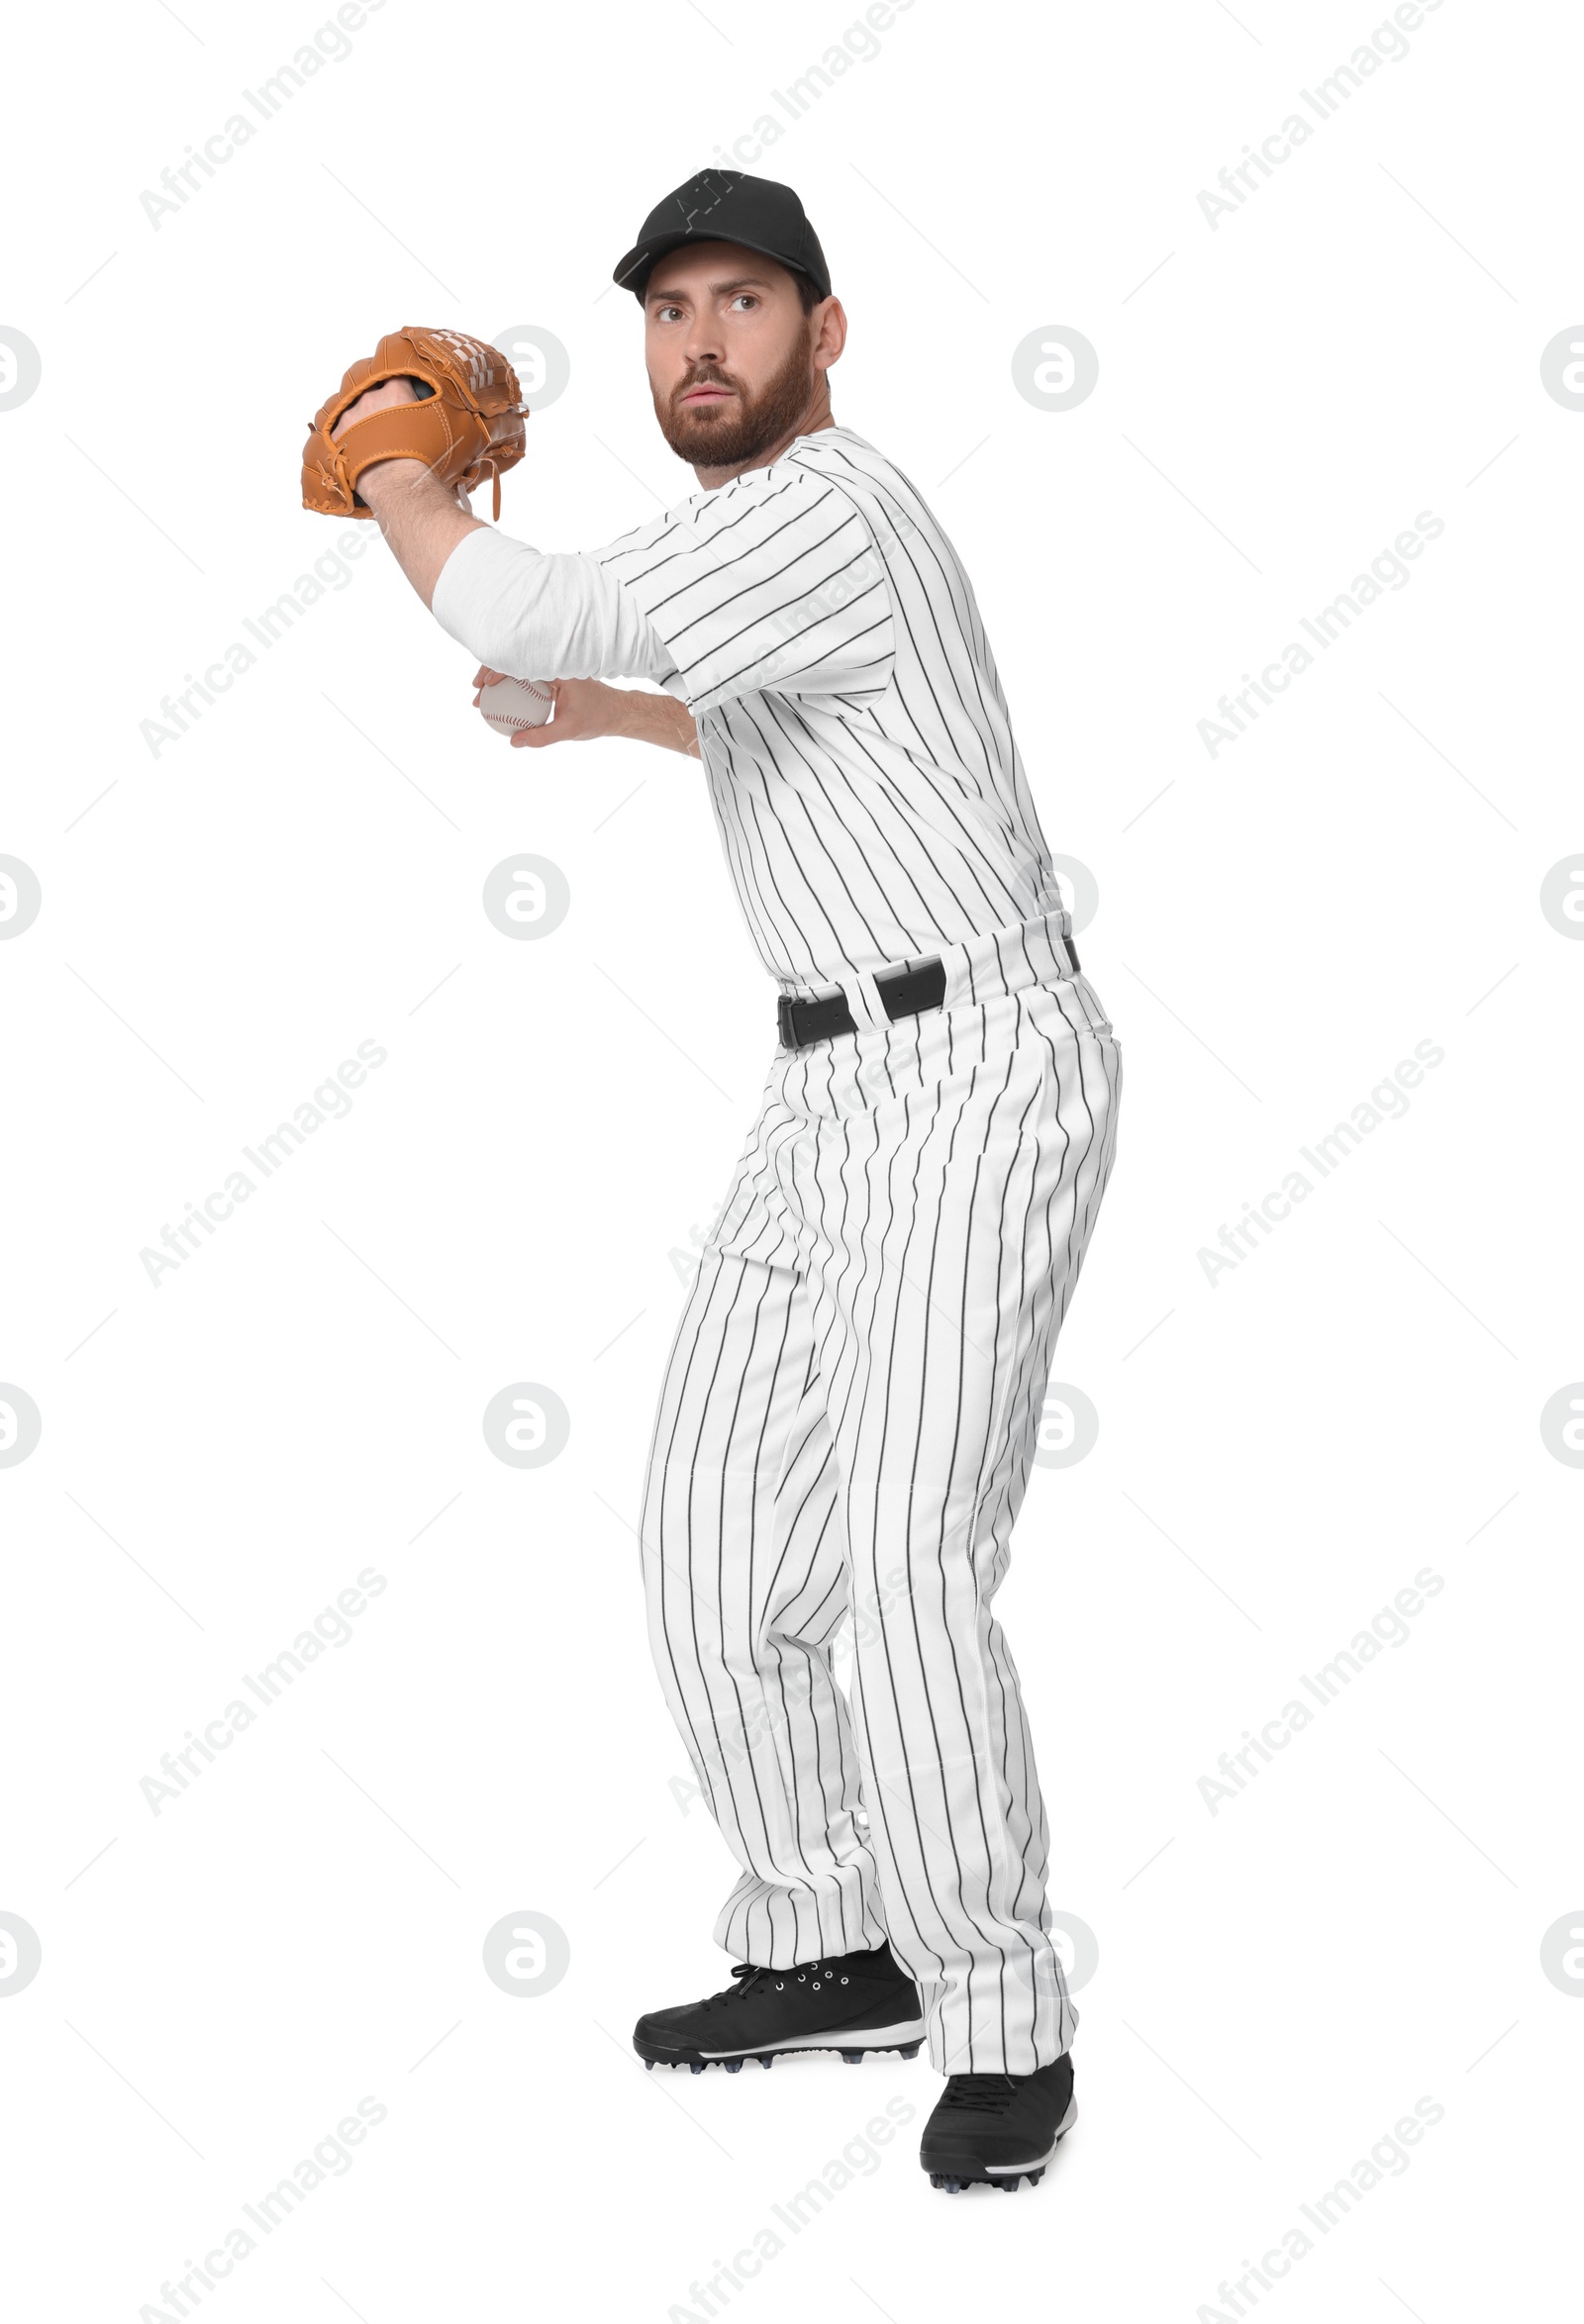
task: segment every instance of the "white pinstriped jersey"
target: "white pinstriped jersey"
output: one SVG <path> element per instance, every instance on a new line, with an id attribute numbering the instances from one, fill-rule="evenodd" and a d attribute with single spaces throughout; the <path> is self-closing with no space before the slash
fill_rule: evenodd
<path id="1" fill-rule="evenodd" d="M 591 555 L 644 614 L 675 665 L 661 681 L 693 711 L 729 867 L 760 957 L 786 991 L 809 991 L 1063 908 L 972 589 L 953 548 L 907 477 L 852 430 L 835 428 L 799 437 L 775 463 L 690 499 Z"/>

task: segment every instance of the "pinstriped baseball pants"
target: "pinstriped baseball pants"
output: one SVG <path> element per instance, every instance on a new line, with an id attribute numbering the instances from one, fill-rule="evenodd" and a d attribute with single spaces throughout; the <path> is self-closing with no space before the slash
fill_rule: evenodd
<path id="1" fill-rule="evenodd" d="M 777 1969 L 888 1940 L 925 1994 L 932 2057 L 939 2070 L 1031 2073 L 1067 2049 L 1077 2020 L 1047 1932 L 1046 1826 L 1016 1671 L 993 1606 L 1037 1438 L 1051 1354 L 1110 1171 L 1121 1078 L 1120 1049 L 1091 986 L 1068 968 L 1058 915 L 944 949 L 947 989 L 940 1009 L 888 1023 L 868 978 L 847 993 L 858 1030 L 773 1059 L 758 1114 L 690 1290 L 663 1383 L 644 1496 L 642 1536 L 650 1638 L 660 1678 L 705 1796 L 742 1870 L 714 1931 L 735 1956 Z M 833 1638 L 851 1617 L 850 1702 L 833 1674 Z"/>

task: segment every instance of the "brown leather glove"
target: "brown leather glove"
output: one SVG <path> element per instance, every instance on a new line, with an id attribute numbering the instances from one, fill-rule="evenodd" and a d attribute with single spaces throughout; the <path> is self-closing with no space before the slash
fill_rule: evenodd
<path id="1" fill-rule="evenodd" d="M 526 410 L 515 369 L 493 345 L 457 332 L 406 326 L 381 339 L 373 356 L 354 363 L 313 420 L 304 452 L 302 484 L 304 508 L 341 517 L 371 520 L 373 513 L 354 493 L 358 473 L 378 461 L 399 457 L 421 460 L 442 483 L 471 491 L 487 476 L 494 479 L 494 517 L 500 516 L 500 476 L 524 456 Z M 353 424 L 339 440 L 331 433 L 344 412 L 363 391 L 391 377 L 407 377 L 419 385 L 423 400 L 385 410 Z"/>

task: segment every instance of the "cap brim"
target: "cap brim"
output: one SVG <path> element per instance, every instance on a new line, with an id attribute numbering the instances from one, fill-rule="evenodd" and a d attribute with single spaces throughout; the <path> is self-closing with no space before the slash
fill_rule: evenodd
<path id="1" fill-rule="evenodd" d="M 647 275 L 658 261 L 676 249 L 697 242 L 721 242 L 754 251 L 791 271 L 809 272 L 807 268 L 798 268 L 782 253 L 739 235 L 682 230 L 637 245 L 625 255 L 613 272 L 613 282 L 631 290 L 641 299 L 645 295 Z M 811 275 L 818 291 L 820 282 Z"/>

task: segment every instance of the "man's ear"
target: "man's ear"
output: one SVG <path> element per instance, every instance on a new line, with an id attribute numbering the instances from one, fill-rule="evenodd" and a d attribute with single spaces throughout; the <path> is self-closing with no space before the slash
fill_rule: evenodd
<path id="1" fill-rule="evenodd" d="M 843 350 L 846 333 L 846 318 L 839 300 L 833 297 L 823 304 L 815 339 L 814 359 L 817 368 L 827 369 L 839 359 Z"/>

